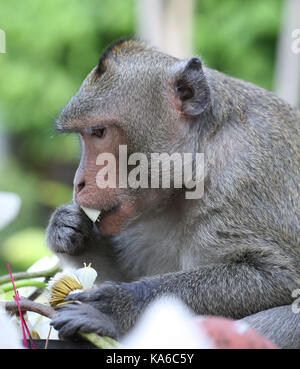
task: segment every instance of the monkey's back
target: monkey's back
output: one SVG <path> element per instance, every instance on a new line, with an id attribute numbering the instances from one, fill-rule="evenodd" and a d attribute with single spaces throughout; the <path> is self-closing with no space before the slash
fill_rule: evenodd
<path id="1" fill-rule="evenodd" d="M 271 92 L 250 83 L 234 78 L 213 70 L 209 70 L 209 79 L 213 85 L 212 98 L 217 117 L 225 117 L 216 133 L 208 144 L 206 155 L 210 163 L 209 168 L 212 172 L 211 177 L 216 192 L 212 194 L 222 202 L 223 230 L 218 234 L 228 237 L 232 236 L 232 241 L 236 243 L 237 230 L 248 235 L 245 240 L 250 243 L 263 240 L 266 245 L 275 245 L 282 254 L 288 254 L 293 260 L 295 268 L 300 272 L 300 112 Z M 223 140 L 225 146 L 230 146 L 229 150 L 221 149 L 218 156 L 212 148 L 216 146 L 216 140 Z M 221 95 L 225 96 L 223 101 L 217 100 L 221 90 Z M 213 152 L 214 160 L 209 159 Z M 217 179 L 214 184 L 214 173 Z"/>

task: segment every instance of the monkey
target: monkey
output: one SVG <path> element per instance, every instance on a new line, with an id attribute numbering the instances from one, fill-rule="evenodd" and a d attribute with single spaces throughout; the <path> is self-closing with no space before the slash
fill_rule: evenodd
<path id="1" fill-rule="evenodd" d="M 247 321 L 272 340 L 279 347 L 300 347 L 300 314 L 292 313 L 293 291 L 300 289 L 300 112 L 273 93 L 251 83 L 230 76 L 205 66 L 199 58 L 180 59 L 166 54 L 142 41 L 133 39 L 122 39 L 107 48 L 78 91 L 61 111 L 56 121 L 56 128 L 59 132 L 76 133 L 80 138 L 81 158 L 74 180 L 73 204 L 62 205 L 52 215 L 46 233 L 46 245 L 66 263 L 82 266 L 82 262 L 91 262 L 100 275 L 98 288 L 69 296 L 66 300 L 75 301 L 58 309 L 51 323 L 64 338 L 76 337 L 76 331 L 94 332 L 118 339 L 132 329 L 142 313 L 153 300 L 165 294 L 180 298 L 195 314 L 216 315 Z M 97 157 L 103 152 L 115 156 L 117 163 L 121 145 L 126 145 L 129 153 L 142 153 L 148 157 L 152 153 L 204 153 L 203 195 L 198 199 L 185 199 L 186 186 L 177 189 L 172 180 L 169 188 L 120 188 L 98 188 L 96 179 L 97 173 L 106 165 L 97 165 Z M 81 206 L 102 211 L 94 224 L 82 210 Z M 285 325 L 293 332 L 282 334 Z M 265 322 L 271 323 L 267 330 Z"/>
<path id="2" fill-rule="evenodd" d="M 259 312 L 246 317 L 240 320 L 245 323 L 254 328 L 257 332 L 266 337 L 272 342 L 274 342 L 278 348 L 287 349 L 295 349 L 299 348 L 300 335 L 299 322 L 299 313 L 294 312 L 290 305 L 284 305 Z"/>

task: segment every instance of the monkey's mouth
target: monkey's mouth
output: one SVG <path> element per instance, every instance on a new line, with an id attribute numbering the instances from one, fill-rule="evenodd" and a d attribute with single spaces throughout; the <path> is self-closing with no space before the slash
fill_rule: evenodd
<path id="1" fill-rule="evenodd" d="M 118 209 L 119 205 L 120 204 L 113 204 L 113 205 L 107 208 L 104 208 L 100 210 L 89 208 L 82 206 L 81 207 L 81 208 L 92 222 L 96 224 L 99 224 L 105 216 L 114 212 Z"/>
<path id="2" fill-rule="evenodd" d="M 114 205 L 107 209 L 101 209 L 100 213 L 95 222 L 97 224 L 99 224 L 102 220 L 103 218 L 109 214 L 115 213 L 119 206 L 119 204 L 114 204 Z"/>

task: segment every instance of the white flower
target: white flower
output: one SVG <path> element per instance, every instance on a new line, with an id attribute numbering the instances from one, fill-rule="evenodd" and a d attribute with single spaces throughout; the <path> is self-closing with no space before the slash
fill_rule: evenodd
<path id="1" fill-rule="evenodd" d="M 74 273 L 77 277 L 84 290 L 92 288 L 97 277 L 97 273 L 95 269 L 91 267 L 91 265 L 90 263 L 87 267 L 86 265 L 82 268 L 78 269 L 74 271 Z"/>
<path id="2" fill-rule="evenodd" d="M 130 333 L 124 337 L 121 343 L 122 348 L 139 349 L 189 349 L 212 348 L 211 344 L 207 337 L 203 334 L 200 331 L 192 321 L 193 315 L 183 302 L 174 297 L 166 296 L 158 299 L 151 303 L 142 315 L 138 323 Z"/>
<path id="3" fill-rule="evenodd" d="M 33 339 L 38 338 L 43 339 L 47 339 L 49 333 L 50 327 L 50 323 L 51 319 L 36 313 L 28 311 L 26 314 L 27 316 L 27 324 L 30 331 Z M 58 333 L 59 332 L 54 329 L 52 329 L 50 334 L 49 339 L 58 339 Z"/>
<path id="4" fill-rule="evenodd" d="M 27 272 L 41 272 L 52 269 L 59 268 L 59 261 L 58 256 L 54 255 L 51 257 L 47 256 L 43 257 L 37 261 L 27 269 Z M 31 287 L 22 287 L 18 289 L 21 296 L 26 297 L 28 297 L 38 288 L 33 286 Z M 48 302 L 48 298 L 46 293 L 43 293 L 37 302 L 43 303 Z M 33 280 L 44 282 L 46 278 L 44 277 L 40 277 L 36 278 L 33 278 Z"/>
<path id="5" fill-rule="evenodd" d="M 27 269 L 27 272 L 38 272 L 47 270 L 52 269 L 59 265 L 59 260 L 57 256 L 55 255 L 54 255 L 51 257 L 47 256 L 43 257 L 37 261 Z"/>
<path id="6" fill-rule="evenodd" d="M 23 315 L 26 321 L 27 326 L 33 339 L 46 339 L 48 336 L 50 328 L 50 319 L 37 313 L 28 311 L 27 313 Z M 26 272 L 41 272 L 47 270 L 54 269 L 59 267 L 59 258 L 55 255 L 51 257 L 46 256 L 40 259 L 28 268 Z M 48 290 L 44 290 L 35 300 L 35 302 L 44 304 L 49 302 L 49 295 L 50 295 Z M 18 289 L 21 295 L 25 297 L 29 297 L 38 287 L 23 287 Z M 18 331 L 20 339 L 22 339 L 22 332 L 20 322 L 18 318 L 14 317 L 12 319 L 18 327 Z M 52 329 L 49 338 L 52 339 L 58 339 L 58 332 L 54 329 Z M 43 282 L 46 278 L 44 277 L 34 278 L 35 280 Z"/>
<path id="7" fill-rule="evenodd" d="M 21 200 L 19 196 L 13 193 L 5 192 L 0 192 L 0 229 L 1 229 L 8 225 L 17 215 L 19 211 L 21 204 Z"/>
<path id="8" fill-rule="evenodd" d="M 64 300 L 70 293 L 79 292 L 83 290 L 91 289 L 93 286 L 97 276 L 97 271 L 89 265 L 87 266 L 85 265 L 84 267 L 76 270 L 69 270 L 62 272 L 58 273 L 49 281 L 48 286 L 49 291 L 51 296 L 49 301 L 51 306 L 55 306 L 58 304 L 63 302 Z"/>
<path id="9" fill-rule="evenodd" d="M 0 333 L 0 349 L 20 349 L 24 348 L 21 343 L 22 342 L 18 333 L 18 330 L 15 323 L 14 323 L 6 312 L 0 307 L 0 328 L 1 326 Z"/>

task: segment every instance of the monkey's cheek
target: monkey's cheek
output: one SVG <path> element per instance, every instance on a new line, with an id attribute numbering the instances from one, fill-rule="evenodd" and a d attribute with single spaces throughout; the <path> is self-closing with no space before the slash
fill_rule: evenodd
<path id="1" fill-rule="evenodd" d="M 99 223 L 96 223 L 96 226 L 102 235 L 117 235 L 123 231 L 126 227 L 130 220 L 135 214 L 136 211 L 134 206 L 132 204 L 128 204 L 122 203 L 117 210 L 110 214 L 105 215 L 100 221 Z"/>

